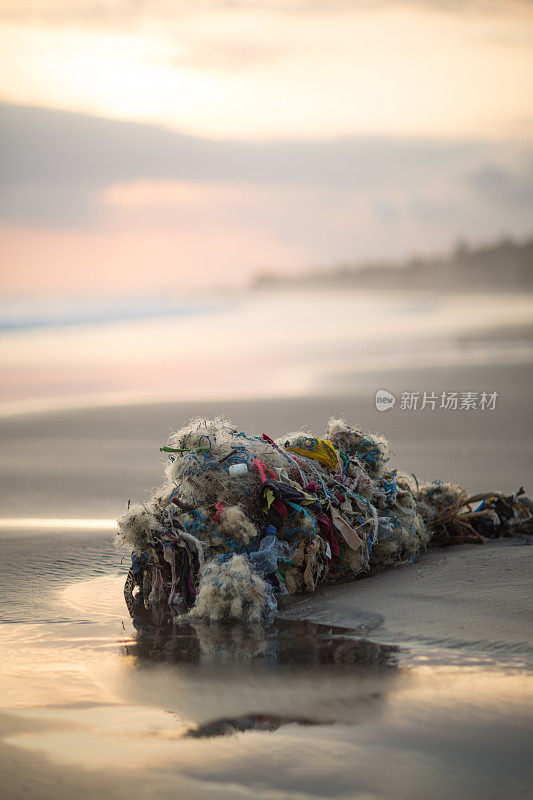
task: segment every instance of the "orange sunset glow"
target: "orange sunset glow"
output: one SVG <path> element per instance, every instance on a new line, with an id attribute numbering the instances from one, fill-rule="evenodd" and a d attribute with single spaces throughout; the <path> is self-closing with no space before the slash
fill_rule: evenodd
<path id="1" fill-rule="evenodd" d="M 160 289 L 244 284 L 262 270 L 297 272 L 310 266 L 405 256 L 448 249 L 459 235 L 478 241 L 504 234 L 528 236 L 532 215 L 531 180 L 533 173 L 533 6 L 519 0 L 475 2 L 297 2 L 166 2 L 1 0 L 0 7 L 1 95 L 5 163 L 1 207 L 2 288 L 7 293 L 82 292 Z"/>

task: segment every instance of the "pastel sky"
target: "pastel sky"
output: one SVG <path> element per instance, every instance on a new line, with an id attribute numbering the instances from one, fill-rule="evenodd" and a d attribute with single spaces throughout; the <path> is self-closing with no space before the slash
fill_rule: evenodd
<path id="1" fill-rule="evenodd" d="M 527 237 L 533 229 L 533 3 L 521 0 L 128 0 L 0 0 L 0 125 L 2 129 L 0 219 L 3 291 L 11 293 L 38 292 L 163 291 L 205 285 L 239 285 L 261 270 L 296 271 L 311 266 L 429 253 L 450 247 L 459 235 L 481 242 L 506 234 Z"/>

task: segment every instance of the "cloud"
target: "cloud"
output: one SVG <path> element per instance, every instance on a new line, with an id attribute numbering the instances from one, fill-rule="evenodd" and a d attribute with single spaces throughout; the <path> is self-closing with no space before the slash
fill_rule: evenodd
<path id="1" fill-rule="evenodd" d="M 429 252 L 448 247 L 459 233 L 479 242 L 505 232 L 522 236 L 530 234 L 533 215 L 533 146 L 469 141 L 443 141 L 412 138 L 350 137 L 320 141 L 217 141 L 182 135 L 160 127 L 37 108 L 0 105 L 0 126 L 3 132 L 0 177 L 0 226 L 3 234 L 4 289 L 19 292 L 29 285 L 36 290 L 65 286 L 96 290 L 98 286 L 165 287 L 241 281 L 257 270 L 274 267 L 297 269 L 308 265 L 385 258 L 399 259 L 416 251 Z"/>
<path id="2" fill-rule="evenodd" d="M 407 197 L 410 193 L 480 191 L 490 178 L 486 164 L 492 164 L 493 176 L 489 194 L 496 201 L 505 201 L 510 191 L 502 183 L 513 180 L 513 174 L 523 172 L 522 164 L 531 164 L 533 149 L 513 143 L 507 146 L 471 141 L 443 142 L 413 138 L 350 137 L 320 141 L 275 141 L 257 142 L 230 140 L 216 141 L 180 134 L 157 126 L 92 117 L 87 115 L 3 104 L 0 108 L 0 126 L 3 132 L 0 185 L 2 198 L 0 211 L 4 216 L 37 223 L 53 220 L 62 224 L 81 223 L 95 212 L 99 197 L 109 186 L 145 181 L 166 181 L 304 187 L 315 190 L 387 195 L 399 193 Z M 527 187 L 531 182 L 531 168 L 528 176 L 521 179 Z M 499 169 L 500 193 L 493 171 Z M 514 172 L 505 166 L 511 154 Z"/>
<path id="3" fill-rule="evenodd" d="M 484 165 L 470 176 L 471 183 L 478 195 L 488 199 L 502 207 L 529 207 L 533 205 L 533 155 L 529 155 L 519 169 L 506 169 L 494 163 L 489 163 Z"/>
<path id="4" fill-rule="evenodd" d="M 314 15 L 318 16 L 355 15 L 375 10 L 400 6 L 419 8 L 429 11 L 454 13 L 458 14 L 487 13 L 505 14 L 528 13 L 533 5 L 532 0 L 404 0 L 400 3 L 396 0 L 193 0 L 100 0 L 0 0 L 0 18 L 9 21 L 38 23 L 53 25 L 71 25 L 102 28 L 132 26 L 148 20 L 153 21 L 171 22 L 208 13 L 220 13 L 228 16 L 253 13 L 271 16 L 292 15 Z"/>
<path id="5" fill-rule="evenodd" d="M 533 26 L 513 14 L 514 3 L 488 5 L 500 13 L 476 16 L 477 3 L 467 2 L 453 13 L 436 14 L 433 9 L 452 8 L 453 4 L 418 0 L 351 2 L 301 2 L 202 0 L 191 2 L 139 2 L 134 0 L 109 2 L 0 2 L 0 41 L 3 65 L 0 95 L 5 101 L 167 124 L 178 131 L 207 136 L 316 138 L 343 134 L 380 133 L 439 135 L 444 137 L 528 135 L 516 125 L 529 103 Z"/>

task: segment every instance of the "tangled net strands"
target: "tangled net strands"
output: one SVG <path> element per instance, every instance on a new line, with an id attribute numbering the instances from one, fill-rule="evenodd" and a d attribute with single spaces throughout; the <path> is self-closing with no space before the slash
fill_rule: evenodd
<path id="1" fill-rule="evenodd" d="M 132 617 L 149 613 L 156 622 L 170 617 L 215 621 L 240 620 L 253 625 L 273 618 L 280 596 L 313 591 L 319 583 L 361 575 L 377 569 L 411 563 L 431 544 L 443 545 L 479 541 L 518 532 L 532 533 L 531 501 L 518 499 L 524 489 L 509 497 L 497 492 L 469 497 L 462 487 L 437 481 L 420 487 L 414 477 L 387 468 L 389 447 L 384 437 L 366 433 L 340 419 L 331 419 L 323 439 L 304 432 L 291 432 L 275 441 L 265 434 L 253 437 L 235 429 L 227 419 L 196 419 L 169 437 L 168 444 L 159 448 L 169 456 L 164 483 L 148 502 L 132 505 L 118 521 L 118 541 L 133 553 L 125 588 L 126 601 Z"/>

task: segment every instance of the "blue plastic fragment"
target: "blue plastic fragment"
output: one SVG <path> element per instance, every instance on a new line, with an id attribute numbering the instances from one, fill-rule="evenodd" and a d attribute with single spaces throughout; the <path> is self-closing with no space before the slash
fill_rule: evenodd
<path id="1" fill-rule="evenodd" d="M 264 576 L 274 573 L 277 569 L 279 559 L 285 556 L 290 556 L 291 548 L 286 542 L 279 541 L 275 535 L 267 535 L 262 539 L 258 550 L 249 554 L 249 558 L 255 570 L 259 575 Z"/>

